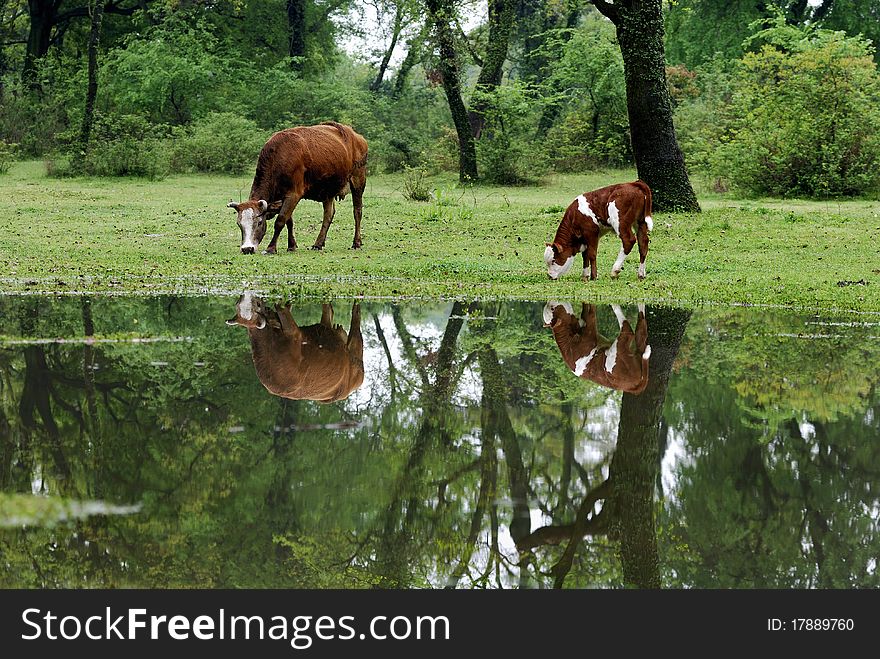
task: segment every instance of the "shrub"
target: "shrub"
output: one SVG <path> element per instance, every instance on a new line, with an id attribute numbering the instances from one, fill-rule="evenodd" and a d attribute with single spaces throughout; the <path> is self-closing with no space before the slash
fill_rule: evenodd
<path id="1" fill-rule="evenodd" d="M 122 115 L 113 117 L 98 117 L 95 123 L 90 144 L 85 152 L 74 147 L 67 157 L 49 161 L 47 165 L 47 174 L 54 176 L 79 175 L 112 176 L 133 176 L 157 179 L 166 175 L 168 171 L 167 126 L 151 124 L 141 116 Z"/>
<path id="2" fill-rule="evenodd" d="M 519 84 L 511 84 L 496 88 L 486 99 L 485 122 L 481 137 L 477 142 L 478 171 L 482 180 L 488 183 L 511 185 L 534 183 L 547 168 L 541 149 L 535 147 L 532 135 L 532 119 L 538 104 L 533 99 L 533 90 Z"/>
<path id="3" fill-rule="evenodd" d="M 170 167 L 174 171 L 221 173 L 238 174 L 254 168 L 259 153 L 269 135 L 268 131 L 260 130 L 255 122 L 232 113 L 211 113 L 202 119 L 197 121 L 188 129 L 177 129 L 170 150 Z"/>
<path id="4" fill-rule="evenodd" d="M 863 39 L 821 30 L 803 32 L 799 41 L 791 40 L 788 27 L 785 47 L 772 43 L 773 29 L 760 34 L 765 43 L 758 52 L 746 54 L 742 59 L 737 78 L 737 93 L 733 99 L 729 133 L 711 160 L 715 174 L 725 172 L 734 186 L 748 193 L 761 195 L 822 197 L 860 195 L 880 187 L 880 80 L 870 44 Z"/>
<path id="5" fill-rule="evenodd" d="M 6 173 L 9 169 L 13 161 L 14 161 L 17 149 L 17 145 L 13 144 L 9 144 L 2 140 L 0 140 L 0 174 Z"/>
<path id="6" fill-rule="evenodd" d="M 425 180 L 428 173 L 425 165 L 420 165 L 416 167 L 404 166 L 403 182 L 404 192 L 404 197 L 409 200 L 421 202 L 430 201 L 432 197 Z"/>

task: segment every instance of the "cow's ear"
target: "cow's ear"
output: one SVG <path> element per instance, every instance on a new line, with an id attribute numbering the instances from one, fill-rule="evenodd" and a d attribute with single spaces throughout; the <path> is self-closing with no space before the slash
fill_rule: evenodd
<path id="1" fill-rule="evenodd" d="M 265 213 L 268 207 L 268 202 L 262 199 L 258 201 L 258 205 L 261 213 Z"/>
<path id="2" fill-rule="evenodd" d="M 554 253 L 558 255 L 562 250 L 562 246 L 557 243 L 552 243 L 551 247 Z"/>

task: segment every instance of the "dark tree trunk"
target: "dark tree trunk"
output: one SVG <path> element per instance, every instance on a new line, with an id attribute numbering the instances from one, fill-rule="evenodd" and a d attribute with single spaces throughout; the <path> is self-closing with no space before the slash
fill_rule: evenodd
<path id="1" fill-rule="evenodd" d="M 396 9 L 391 41 L 382 58 L 376 77 L 370 85 L 370 91 L 377 92 L 380 88 L 401 32 L 403 28 L 403 8 L 399 4 Z"/>
<path id="2" fill-rule="evenodd" d="M 504 62 L 507 56 L 515 15 L 513 0 L 489 0 L 488 24 L 489 28 L 488 42 L 480 74 L 477 81 L 473 101 L 468 116 L 471 132 L 475 139 L 479 139 L 485 124 L 485 112 L 489 107 L 491 94 L 501 83 Z"/>
<path id="3" fill-rule="evenodd" d="M 25 87 L 32 90 L 40 88 L 37 73 L 37 61 L 47 53 L 51 40 L 51 34 L 61 0 L 28 0 L 29 26 L 22 77 L 22 81 Z"/>
<path id="4" fill-rule="evenodd" d="M 304 64 L 303 60 L 306 50 L 306 5 L 305 0 L 288 0 L 286 5 L 288 24 L 288 54 L 292 59 L 292 67 L 298 72 L 302 72 Z"/>
<path id="5" fill-rule="evenodd" d="M 659 561 L 654 514 L 654 488 L 659 467 L 658 454 L 658 440 L 662 411 L 673 363 L 678 352 L 690 314 L 686 311 L 660 308 L 650 310 L 648 318 L 649 338 L 652 349 L 649 365 L 649 378 L 647 388 L 639 395 L 623 393 L 617 443 L 609 472 L 609 479 L 613 486 L 613 493 L 608 503 L 614 514 L 614 524 L 619 536 L 619 549 L 625 584 L 630 587 L 645 588 L 660 588 Z"/>
<path id="6" fill-rule="evenodd" d="M 633 0 L 629 2 L 610 4 L 604 0 L 592 0 L 593 4 L 615 24 L 624 64 L 628 111 L 632 145 L 639 177 L 652 188 L 654 208 L 665 210 L 700 211 L 699 205 L 689 180 L 683 157 L 675 135 L 672 107 L 665 74 L 664 31 L 660 0 Z"/>
<path id="7" fill-rule="evenodd" d="M 453 14 L 453 8 L 450 0 L 427 0 L 428 13 L 435 32 L 435 37 L 439 52 L 439 67 L 445 92 L 459 142 L 460 181 L 471 182 L 478 179 L 475 143 L 471 131 L 468 115 L 461 93 L 458 59 L 455 46 L 455 37 L 451 25 Z"/>
<path id="8" fill-rule="evenodd" d="M 88 42 L 88 78 L 85 110 L 80 135 L 80 142 L 83 149 L 87 149 L 94 120 L 94 109 L 98 87 L 98 65 L 97 58 L 102 18 L 104 10 L 103 3 L 99 0 L 90 3 L 91 19 L 90 32 Z"/>

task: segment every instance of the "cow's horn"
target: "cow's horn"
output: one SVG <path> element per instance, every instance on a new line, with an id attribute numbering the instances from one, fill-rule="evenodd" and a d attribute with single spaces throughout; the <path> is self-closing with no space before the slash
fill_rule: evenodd
<path id="1" fill-rule="evenodd" d="M 237 210 L 237 205 L 235 204 L 233 199 L 230 199 L 229 204 L 228 202 L 227 207 L 232 208 L 236 208 Z"/>
<path id="2" fill-rule="evenodd" d="M 259 200 L 258 204 L 260 208 L 261 212 L 265 212 L 267 210 L 268 206 L 268 205 L 267 201 L 260 199 L 262 200 Z"/>

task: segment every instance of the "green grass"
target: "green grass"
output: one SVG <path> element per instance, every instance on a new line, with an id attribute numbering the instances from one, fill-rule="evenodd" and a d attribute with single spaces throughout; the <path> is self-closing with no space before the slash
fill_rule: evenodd
<path id="1" fill-rule="evenodd" d="M 236 291 L 248 286 L 269 294 L 327 296 L 364 294 L 368 296 L 548 299 L 552 298 L 681 303 L 747 303 L 880 312 L 880 201 L 744 200 L 712 193 L 701 194 L 702 214 L 656 213 L 645 282 L 636 280 L 637 254 L 631 255 L 619 280 L 608 277 L 619 244 L 612 234 L 599 243 L 599 281 L 582 283 L 579 263 L 559 282 L 549 282 L 542 262 L 543 244 L 553 236 L 563 209 L 579 192 L 635 177 L 630 170 L 550 177 L 545 186 L 521 188 L 483 187 L 460 189 L 451 176 L 430 181 L 442 203 L 405 201 L 402 176 L 372 175 L 365 196 L 362 251 L 350 251 L 353 229 L 350 198 L 340 204 L 323 253 L 310 251 L 321 221 L 321 204 L 303 201 L 294 217 L 300 252 L 249 256 L 238 254 L 239 232 L 226 201 L 249 193 L 250 177 L 184 176 L 153 182 L 130 179 L 48 179 L 40 162 L 16 163 L 0 180 L 5 209 L 0 218 L 0 292 L 114 292 L 135 293 Z"/>

